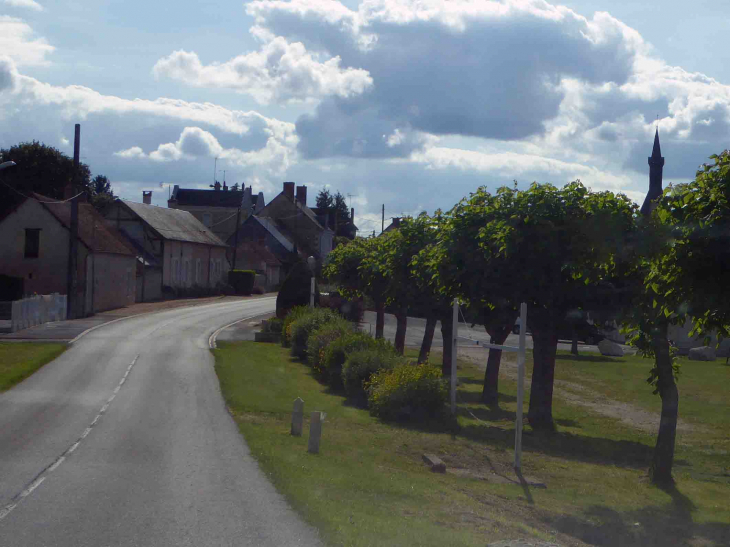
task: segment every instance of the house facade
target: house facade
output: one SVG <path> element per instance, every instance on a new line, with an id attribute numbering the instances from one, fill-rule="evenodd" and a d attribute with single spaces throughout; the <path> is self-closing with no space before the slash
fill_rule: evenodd
<path id="1" fill-rule="evenodd" d="M 22 281 L 23 294 L 68 294 L 67 276 L 70 247 L 71 202 L 59 202 L 34 193 L 5 216 L 0 222 L 0 274 Z M 79 203 L 78 208 L 78 239 L 76 263 L 76 291 L 73 295 L 72 308 L 76 317 L 86 316 L 102 311 L 126 306 L 135 302 L 136 253 L 120 234 L 107 226 L 103 217 L 88 203 Z"/>
<path id="2" fill-rule="evenodd" d="M 186 211 L 153 206 L 149 204 L 118 200 L 106 212 L 106 221 L 124 235 L 137 250 L 145 265 L 141 269 L 140 300 L 145 301 L 159 298 L 167 287 L 178 292 L 198 287 L 212 289 L 221 283 L 226 283 L 229 264 L 226 257 L 227 245 L 190 213 Z"/>
<path id="3" fill-rule="evenodd" d="M 222 185 L 216 182 L 212 190 L 179 188 L 179 185 L 175 185 L 168 203 L 168 208 L 188 211 L 199 221 L 208 228 L 220 239 L 224 241 L 235 232 L 239 206 L 241 210 L 239 225 L 250 215 L 254 214 L 264 208 L 265 204 L 263 192 L 254 195 L 250 186 L 243 186 L 241 190 L 229 188 L 225 183 Z"/>

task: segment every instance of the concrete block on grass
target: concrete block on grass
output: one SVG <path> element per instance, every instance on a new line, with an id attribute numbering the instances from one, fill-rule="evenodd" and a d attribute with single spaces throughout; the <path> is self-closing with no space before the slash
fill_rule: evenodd
<path id="1" fill-rule="evenodd" d="M 441 473 L 446 473 L 446 465 L 441 459 L 434 455 L 430 454 L 423 454 L 422 457 L 423 461 L 430 467 L 431 471 Z"/>

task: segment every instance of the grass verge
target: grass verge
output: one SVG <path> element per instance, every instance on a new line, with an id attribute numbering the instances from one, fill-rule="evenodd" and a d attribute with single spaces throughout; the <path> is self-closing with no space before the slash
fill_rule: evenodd
<path id="1" fill-rule="evenodd" d="M 500 382 L 501 410 L 488 410 L 479 401 L 483 373 L 470 363 L 460 363 L 459 413 L 455 420 L 446 415 L 425 424 L 383 424 L 318 382 L 305 365 L 292 359 L 284 348 L 268 344 L 220 342 L 214 357 L 224 397 L 255 458 L 292 505 L 334 545 L 484 545 L 490 541 L 528 537 L 555 541 L 565 545 L 725 545 L 730 537 L 730 510 L 725 502 L 730 495 L 730 481 L 710 468 L 707 475 L 687 473 L 680 478 L 677 489 L 665 492 L 648 485 L 645 476 L 654 436 L 627 427 L 622 423 L 556 397 L 554 412 L 560 431 L 547 437 L 525 428 L 523 470 L 529 481 L 545 483 L 547 489 L 518 483 L 511 469 L 515 407 L 515 382 L 505 378 Z M 314 410 L 327 412 L 320 455 L 309 455 L 306 450 L 306 435 L 300 438 L 289 436 L 290 405 L 297 396 L 305 400 L 305 415 Z M 440 475 L 429 472 L 420 459 L 423 453 L 435 453 L 447 463 L 451 473 Z"/>
<path id="2" fill-rule="evenodd" d="M 67 349 L 67 345 L 59 343 L 5 342 L 0 342 L 0 392 L 6 391 L 32 374 L 44 365 L 59 356 Z"/>

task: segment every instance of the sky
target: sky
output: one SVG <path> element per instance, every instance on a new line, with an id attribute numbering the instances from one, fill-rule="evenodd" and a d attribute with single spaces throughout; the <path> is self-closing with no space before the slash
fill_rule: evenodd
<path id="1" fill-rule="evenodd" d="M 72 155 L 74 124 L 81 123 L 81 159 L 97 174 L 109 176 L 116 195 L 141 202 L 142 190 L 154 190 L 153 203 L 165 207 L 170 185 L 206 188 L 216 179 L 253 187 L 270 201 L 288 180 L 307 185 L 310 203 L 321 188 L 342 192 L 356 211 L 356 223 L 363 234 L 380 229 L 382 204 L 387 218 L 449 208 L 482 185 L 492 191 L 514 181 L 522 188 L 534 181 L 563 185 L 578 178 L 592 190 L 622 192 L 640 204 L 648 188 L 648 158 L 657 125 L 665 159 L 664 183 L 689 181 L 707 157 L 727 148 L 730 115 L 730 14 L 716 1 L 642 3 L 626 0 L 570 0 L 562 4 L 536 0 L 347 0 L 161 1 L 0 0 L 0 148 L 35 139 Z"/>

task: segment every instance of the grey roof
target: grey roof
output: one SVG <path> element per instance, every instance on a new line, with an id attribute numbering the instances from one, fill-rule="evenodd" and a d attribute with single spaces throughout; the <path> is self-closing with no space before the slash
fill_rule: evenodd
<path id="1" fill-rule="evenodd" d="M 203 244 L 224 247 L 228 246 L 190 213 L 183 210 L 165 208 L 129 201 L 122 201 L 122 203 L 165 239 Z"/>

